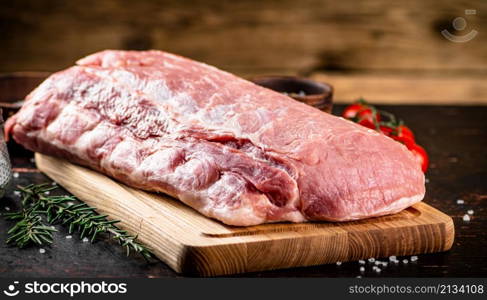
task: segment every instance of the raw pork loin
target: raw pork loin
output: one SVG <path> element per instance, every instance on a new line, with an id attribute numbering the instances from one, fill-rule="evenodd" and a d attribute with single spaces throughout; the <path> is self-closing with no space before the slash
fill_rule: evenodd
<path id="1" fill-rule="evenodd" d="M 250 225 L 280 221 L 300 222 L 310 220 L 347 221 L 395 213 L 421 200 L 425 194 L 424 177 L 419 165 L 404 146 L 381 134 L 298 102 L 286 96 L 254 84 L 208 65 L 160 51 L 114 51 L 106 50 L 79 60 L 77 65 L 52 75 L 28 96 L 23 108 L 6 123 L 6 134 L 12 134 L 15 140 L 30 150 L 67 159 L 102 172 L 128 185 L 146 190 L 170 194 L 205 215 L 232 225 Z"/>

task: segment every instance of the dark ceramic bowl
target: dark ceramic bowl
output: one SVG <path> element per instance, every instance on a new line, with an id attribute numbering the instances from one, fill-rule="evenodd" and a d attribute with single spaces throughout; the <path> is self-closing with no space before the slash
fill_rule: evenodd
<path id="1" fill-rule="evenodd" d="M 259 85 L 273 90 L 282 93 L 286 94 L 294 99 L 302 102 L 317 108 L 328 113 L 331 113 L 333 102 L 332 100 L 333 96 L 333 87 L 329 84 L 305 78 L 292 76 L 261 76 L 250 79 L 251 81 Z"/>

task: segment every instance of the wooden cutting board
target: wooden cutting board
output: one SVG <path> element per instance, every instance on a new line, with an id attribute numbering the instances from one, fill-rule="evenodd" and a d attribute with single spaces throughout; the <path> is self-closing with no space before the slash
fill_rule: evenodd
<path id="1" fill-rule="evenodd" d="M 452 218 L 424 203 L 419 203 L 399 213 L 394 215 L 353 222 L 337 223 L 320 222 L 293 224 L 287 223 L 269 224 L 247 227 L 238 227 L 228 226 L 204 216 L 175 199 L 165 195 L 158 195 L 131 188 L 99 173 L 57 158 L 36 154 L 36 166 L 48 176 L 86 203 L 97 208 L 98 212 L 122 221 L 118 226 L 139 237 L 139 240 L 151 248 L 153 253 L 177 272 L 194 275 L 209 276 L 331 263 L 339 261 L 350 261 L 362 259 L 436 252 L 450 250 L 454 239 L 454 227 Z"/>

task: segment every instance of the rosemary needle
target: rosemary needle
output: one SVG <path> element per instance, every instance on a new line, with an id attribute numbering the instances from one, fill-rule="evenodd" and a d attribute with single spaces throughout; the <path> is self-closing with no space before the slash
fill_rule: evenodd
<path id="1" fill-rule="evenodd" d="M 75 231 L 80 232 L 80 238 L 89 237 L 92 243 L 101 234 L 107 234 L 126 249 L 127 256 L 133 251 L 142 255 L 145 259 L 149 259 L 152 255 L 149 249 L 137 241 L 137 236 L 132 236 L 125 231 L 118 228 L 114 225 L 121 221 L 115 220 L 107 220 L 107 215 L 100 215 L 95 212 L 95 208 L 91 207 L 84 203 L 75 204 L 77 198 L 73 196 L 54 196 L 47 193 L 57 188 L 47 184 L 32 184 L 27 186 L 17 186 L 22 198 L 22 209 L 17 212 L 13 212 L 4 214 L 7 220 L 14 220 L 18 222 L 7 232 L 7 244 L 13 244 L 20 248 L 33 244 L 40 245 L 49 244 L 53 242 L 52 233 L 57 230 L 45 224 L 44 220 L 50 224 L 61 224 L 67 226 L 70 234 Z"/>

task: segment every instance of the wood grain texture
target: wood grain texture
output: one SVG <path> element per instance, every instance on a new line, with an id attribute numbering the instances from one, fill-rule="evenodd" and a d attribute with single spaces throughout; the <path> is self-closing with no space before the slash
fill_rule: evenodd
<path id="1" fill-rule="evenodd" d="M 420 203 L 398 214 L 361 221 L 341 223 L 309 223 L 291 224 L 283 223 L 244 227 L 227 226 L 219 222 L 207 218 L 176 200 L 164 195 L 158 195 L 131 188 L 116 182 L 101 174 L 53 157 L 36 154 L 36 163 L 38 168 L 84 202 L 97 208 L 98 212 L 108 214 L 110 218 L 122 220 L 119 226 L 134 234 L 138 234 L 140 240 L 151 248 L 155 254 L 177 272 L 203 276 L 225 275 L 246 272 L 323 264 L 332 262 L 364 259 L 370 257 L 385 257 L 391 255 L 405 255 L 436 252 L 449 250 L 453 244 L 454 234 L 452 218 L 424 203 Z"/>
<path id="2" fill-rule="evenodd" d="M 314 71 L 353 70 L 416 70 L 459 71 L 466 72 L 487 70 L 487 35 L 482 32 L 487 26 L 487 2 L 475 0 L 462 1 L 420 0 L 407 1 L 367 0 L 363 1 L 349 0 L 336 1 L 332 0 L 248 0 L 240 1 L 194 0 L 187 1 L 171 0 L 138 1 L 122 0 L 75 0 L 71 1 L 57 0 L 7 0 L 0 3 L 1 57 L 0 71 L 40 70 L 53 71 L 67 67 L 80 57 L 106 48 L 142 50 L 152 48 L 170 51 L 202 61 L 241 75 L 268 74 L 308 74 Z M 443 28 L 460 37 L 473 29 L 480 33 L 468 43 L 456 43 L 448 41 L 440 33 Z M 455 17 L 465 17 L 468 26 L 462 31 L 456 31 L 451 24 Z M 465 9 L 476 9 L 478 14 L 465 16 Z"/>
<path id="3" fill-rule="evenodd" d="M 487 104 L 487 88 L 485 76 L 473 76 L 426 75 L 388 74 L 336 74 L 314 73 L 310 78 L 315 80 L 330 83 L 335 89 L 334 103 L 350 103 L 362 97 L 376 104 L 417 104 L 422 105 L 426 104 L 441 105 L 455 104 L 466 105 Z"/>

